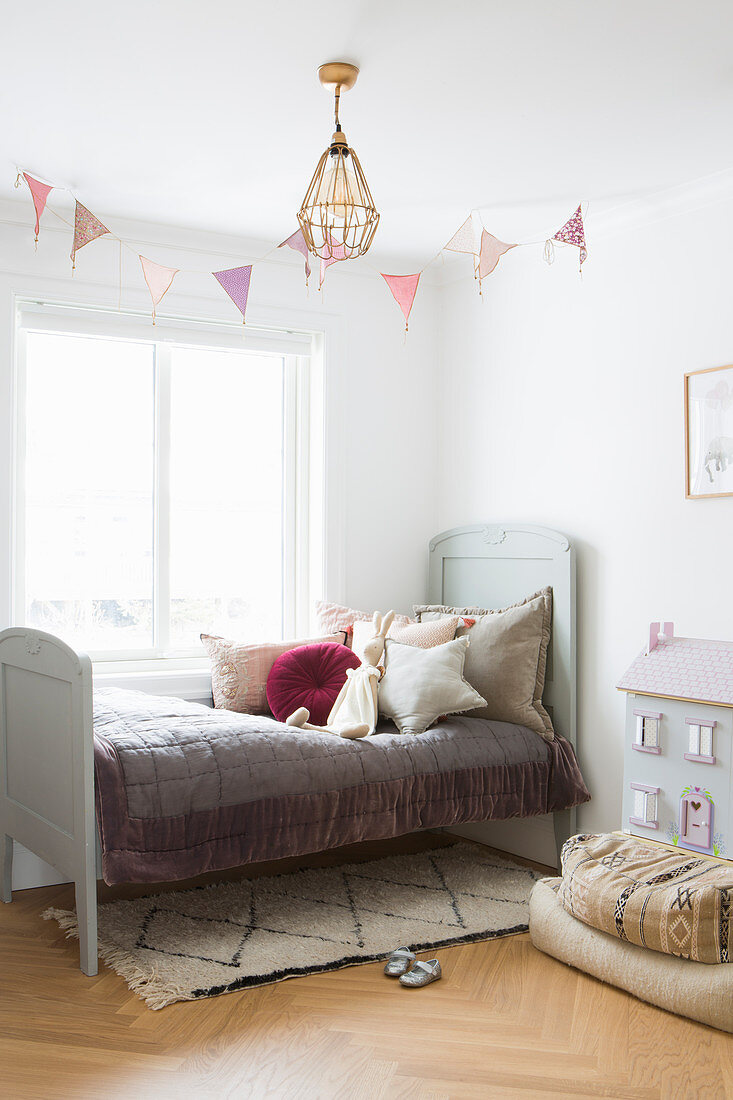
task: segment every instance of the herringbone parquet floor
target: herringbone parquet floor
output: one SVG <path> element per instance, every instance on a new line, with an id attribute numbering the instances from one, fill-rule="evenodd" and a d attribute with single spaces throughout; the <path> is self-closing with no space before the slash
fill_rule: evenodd
<path id="1" fill-rule="evenodd" d="M 445 979 L 423 990 L 407 990 L 384 977 L 377 963 L 193 1003 L 181 1003 L 152 1012 L 106 967 L 92 980 L 80 974 L 76 944 L 65 940 L 55 923 L 40 921 L 39 914 L 48 904 L 70 907 L 72 900 L 68 886 L 17 893 L 12 905 L 0 907 L 0 1096 L 9 1100 L 119 1100 L 170 1100 L 279 1097 L 308 1100 L 411 1100 L 608 1097 L 641 1100 L 733 1097 L 733 1038 L 650 1007 L 536 952 L 526 935 L 439 951 Z M 425 836 L 318 856 L 320 863 L 433 845 L 440 839 Z"/>

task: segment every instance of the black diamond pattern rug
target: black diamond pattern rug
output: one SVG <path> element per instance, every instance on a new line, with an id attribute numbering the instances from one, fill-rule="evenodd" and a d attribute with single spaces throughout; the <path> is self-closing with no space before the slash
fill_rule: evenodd
<path id="1" fill-rule="evenodd" d="M 175 1001 L 197 999 L 384 958 L 398 946 L 408 945 L 414 950 L 425 950 L 527 931 L 529 893 L 540 875 L 471 845 L 460 843 L 449 847 L 327 868 L 305 870 L 108 903 L 99 907 L 99 954 L 151 1008 L 161 1008 Z M 70 936 L 77 936 L 76 914 L 50 908 L 43 917 L 57 920 Z"/>

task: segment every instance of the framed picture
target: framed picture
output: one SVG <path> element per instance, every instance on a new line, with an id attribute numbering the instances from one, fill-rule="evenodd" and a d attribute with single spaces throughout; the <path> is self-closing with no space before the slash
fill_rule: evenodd
<path id="1" fill-rule="evenodd" d="M 685 374 L 686 499 L 733 496 L 733 365 L 729 365 Z"/>

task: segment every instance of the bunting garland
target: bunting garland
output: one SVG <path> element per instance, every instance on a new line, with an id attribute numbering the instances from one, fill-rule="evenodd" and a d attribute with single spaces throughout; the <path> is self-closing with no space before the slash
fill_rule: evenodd
<path id="1" fill-rule="evenodd" d="M 408 332 L 409 317 L 421 275 L 421 272 L 413 275 L 397 276 L 380 273 L 390 289 L 405 318 L 405 332 Z"/>
<path id="2" fill-rule="evenodd" d="M 447 250 L 471 255 L 481 294 L 481 281 L 494 272 L 502 256 L 512 249 L 538 243 L 534 241 L 506 243 L 487 231 L 476 211 L 472 211 L 443 248 L 417 273 L 406 275 L 379 273 L 389 288 L 405 319 L 405 333 L 409 327 L 409 319 L 422 272 Z M 126 247 L 138 256 L 144 278 L 151 296 L 153 325 L 156 318 L 156 308 L 170 288 L 180 270 L 160 264 L 140 254 L 128 243 L 108 229 L 91 211 L 74 197 L 75 208 L 71 254 L 73 274 L 77 251 L 104 235 L 111 237 L 120 244 L 120 294 L 122 285 L 121 250 Z M 545 241 L 544 256 L 548 263 L 554 262 L 554 242 L 578 247 L 580 271 L 588 255 L 581 204 L 556 233 Z M 253 265 L 249 264 L 210 273 L 236 306 L 245 322 Z M 15 185 L 20 187 L 20 179 L 24 179 L 31 193 L 35 214 L 35 242 L 37 247 L 41 218 L 54 185 L 45 184 L 19 168 Z M 299 228 L 275 248 L 289 247 L 303 256 L 307 286 L 311 271 L 310 255 L 302 230 Z M 347 258 L 343 247 L 334 244 L 326 257 L 319 254 L 319 289 L 323 288 L 325 273 L 330 266 Z M 258 262 L 264 262 L 277 249 L 272 248 Z M 67 224 L 68 220 L 49 207 L 52 213 Z"/>
<path id="3" fill-rule="evenodd" d="M 494 271 L 502 255 L 518 245 L 504 243 L 482 227 L 479 237 L 472 212 L 444 248 L 448 250 L 472 254 L 474 262 L 474 272 L 479 284 L 479 293 L 483 294 L 481 284 L 483 279 Z"/>
<path id="4" fill-rule="evenodd" d="M 175 269 L 161 265 L 139 254 L 140 263 L 142 267 L 143 275 L 150 291 L 153 307 L 152 314 L 153 324 L 155 324 L 156 308 L 172 284 L 173 280 L 179 269 Z"/>
<path id="5" fill-rule="evenodd" d="M 249 265 L 212 273 L 214 277 L 219 283 L 237 307 L 242 314 L 243 324 L 245 324 L 245 316 L 252 272 L 252 265 Z"/>
<path id="6" fill-rule="evenodd" d="M 545 260 L 551 264 L 554 260 L 554 241 L 570 244 L 579 248 L 579 271 L 582 271 L 582 266 L 588 254 L 585 239 L 583 218 L 580 204 L 573 215 L 555 235 L 545 243 Z"/>
<path id="7" fill-rule="evenodd" d="M 445 246 L 445 249 L 458 252 L 467 253 L 477 256 L 480 251 L 479 237 L 474 224 L 473 212 L 471 213 Z"/>
<path id="8" fill-rule="evenodd" d="M 481 237 L 481 243 L 479 257 L 478 272 L 479 282 L 494 271 L 502 255 L 518 246 L 514 244 L 506 244 L 483 229 Z"/>
<path id="9" fill-rule="evenodd" d="M 320 258 L 319 289 L 322 289 L 326 271 L 331 265 L 347 258 L 344 246 L 338 244 L 331 239 L 330 244 L 329 254 Z"/>
<path id="10" fill-rule="evenodd" d="M 36 215 L 35 226 L 35 243 L 37 247 L 39 237 L 40 219 L 44 211 L 49 193 L 53 189 L 53 185 L 46 185 L 32 177 L 27 173 L 23 171 L 22 175 L 26 182 L 30 190 Z M 16 179 L 16 187 L 20 184 Z"/>
<path id="11" fill-rule="evenodd" d="M 109 232 L 106 226 L 76 199 L 75 210 L 74 237 L 70 256 L 72 260 L 72 273 L 75 269 L 75 260 L 76 252 L 87 244 Z"/>
<path id="12" fill-rule="evenodd" d="M 306 282 L 306 287 L 311 273 L 311 268 L 309 260 L 310 254 L 301 228 L 295 232 L 277 247 L 280 248 L 287 246 L 302 254 L 304 257 Z"/>
<path id="13" fill-rule="evenodd" d="M 306 286 L 311 273 L 310 253 L 301 228 L 281 243 L 277 248 L 290 247 L 304 256 L 305 266 Z M 326 270 L 331 264 L 347 259 L 344 246 L 332 241 L 328 254 L 320 257 L 319 282 L 319 289 L 322 289 Z"/>

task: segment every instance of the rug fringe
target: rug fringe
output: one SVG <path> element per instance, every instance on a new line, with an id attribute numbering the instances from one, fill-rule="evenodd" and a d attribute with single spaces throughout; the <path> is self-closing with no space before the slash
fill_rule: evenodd
<path id="1" fill-rule="evenodd" d="M 151 971 L 143 971 L 129 952 L 102 939 L 98 939 L 98 955 L 107 964 L 126 982 L 131 991 L 135 992 L 153 1010 L 159 1010 L 177 1001 L 197 999 L 181 988 L 169 985 L 164 987 L 150 988 L 151 982 L 160 982 L 160 976 L 154 967 Z M 44 920 L 55 920 L 67 938 L 78 938 L 78 923 L 76 913 L 50 907 L 41 914 Z"/>

